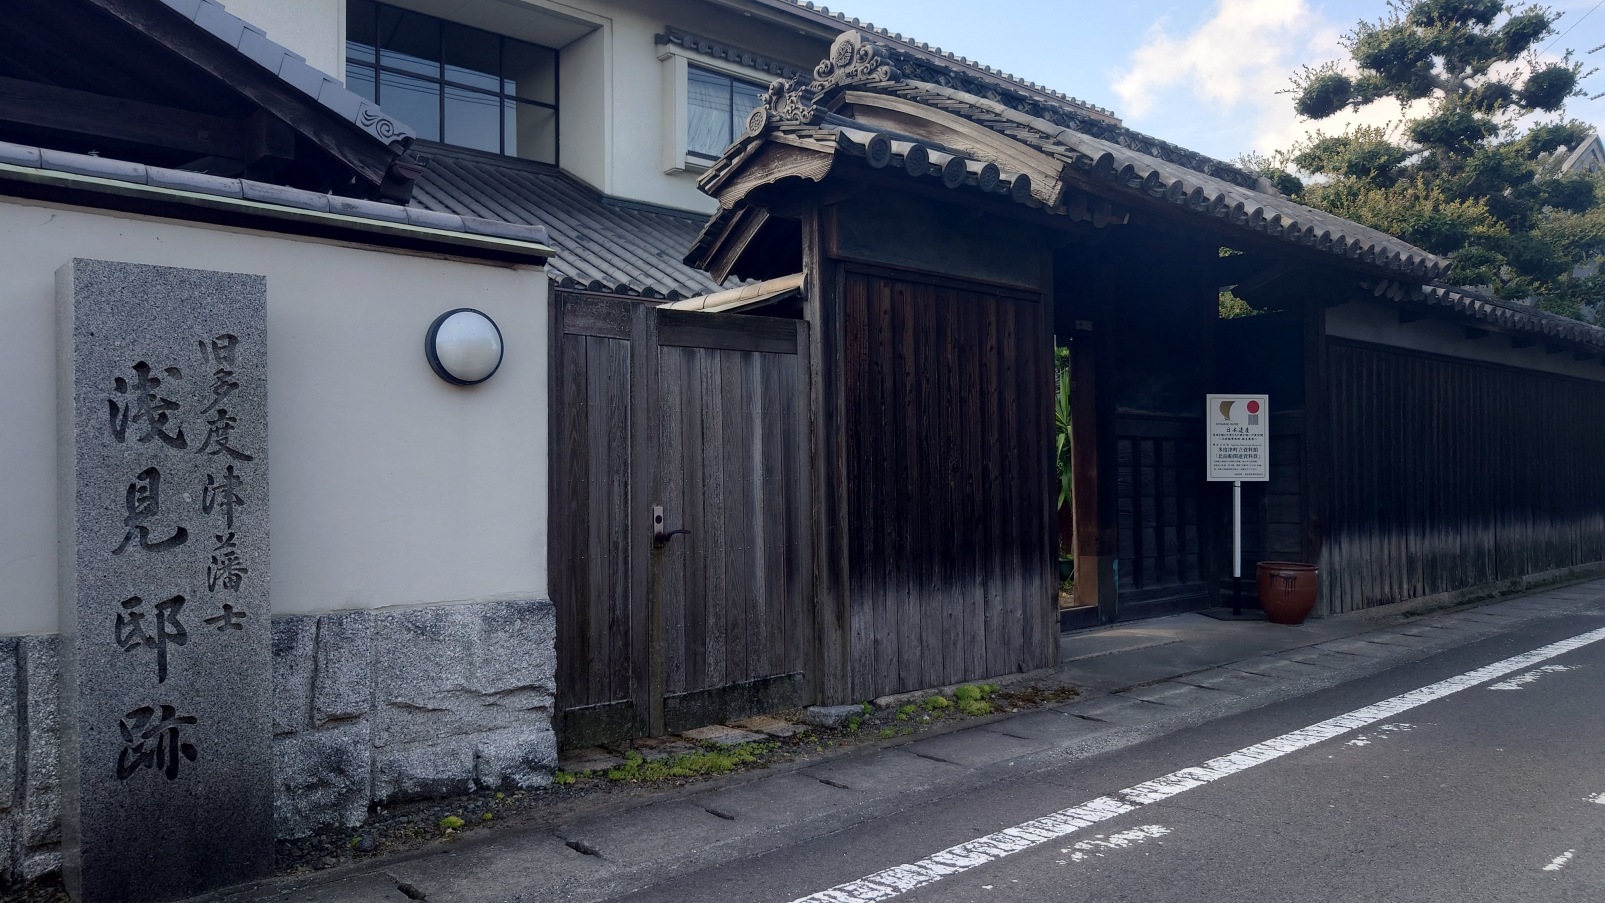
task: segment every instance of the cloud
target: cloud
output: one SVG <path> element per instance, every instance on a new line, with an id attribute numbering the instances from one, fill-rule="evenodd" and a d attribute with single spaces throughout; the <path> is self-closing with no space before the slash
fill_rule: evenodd
<path id="1" fill-rule="evenodd" d="M 1348 59 L 1340 39 L 1354 22 L 1334 20 L 1305 0 L 1218 0 L 1211 14 L 1190 32 L 1172 35 L 1164 21 L 1155 26 L 1129 58 L 1129 66 L 1115 76 L 1113 87 L 1122 104 L 1116 111 L 1131 124 L 1147 131 L 1172 132 L 1164 122 L 1178 118 L 1196 118 L 1200 110 L 1229 128 L 1216 130 L 1217 136 L 1238 146 L 1202 149 L 1222 157 L 1252 151 L 1269 152 L 1287 148 L 1305 139 L 1316 127 L 1333 134 L 1353 124 L 1383 125 L 1401 119 L 1397 105 L 1387 102 L 1373 104 L 1358 113 L 1346 111 L 1317 124 L 1297 117 L 1289 93 L 1290 77 L 1301 65 Z"/>
<path id="2" fill-rule="evenodd" d="M 1293 147 L 1317 130 L 1336 135 L 1355 125 L 1388 125 L 1427 112 L 1428 101 L 1418 101 L 1403 111 L 1397 103 L 1385 99 L 1356 111 L 1346 110 L 1319 122 L 1302 119 L 1294 112 L 1292 95 L 1284 93 L 1300 65 L 1337 61 L 1350 72 L 1354 69 L 1340 40 L 1358 18 L 1376 19 L 1387 11 L 1379 1 L 1332 12 L 1318 0 L 1216 0 L 1204 19 L 1189 31 L 1178 32 L 1164 19 L 1152 27 L 1111 81 L 1120 102 L 1115 111 L 1133 128 L 1168 137 L 1215 156 L 1230 158 L 1249 151 L 1268 153 Z M 1571 115 L 1588 114 L 1590 105 L 1574 102 Z M 1559 60 L 1560 44 L 1542 58 Z M 1574 41 L 1588 29 L 1567 37 Z"/>
<path id="3" fill-rule="evenodd" d="M 1163 21 L 1155 25 L 1131 56 L 1130 67 L 1115 79 L 1113 87 L 1122 102 L 1122 112 L 1136 119 L 1144 116 L 1177 88 L 1214 105 L 1236 106 L 1285 85 L 1289 70 L 1284 59 L 1288 47 L 1306 44 L 1314 17 L 1304 0 L 1220 0 L 1213 15 L 1191 32 L 1179 37 L 1169 34 Z"/>

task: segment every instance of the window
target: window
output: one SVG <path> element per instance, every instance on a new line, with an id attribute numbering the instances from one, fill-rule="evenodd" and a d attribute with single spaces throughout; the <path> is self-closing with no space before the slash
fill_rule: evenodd
<path id="1" fill-rule="evenodd" d="M 416 129 L 421 139 L 552 163 L 558 163 L 557 54 L 554 50 L 368 0 L 347 0 L 346 82 L 350 90 L 382 106 L 387 113 Z"/>
<path id="2" fill-rule="evenodd" d="M 745 129 L 748 115 L 760 104 L 768 88 L 695 66 L 689 66 L 687 74 L 688 95 L 687 116 L 687 151 L 690 156 L 707 160 L 717 158 Z"/>

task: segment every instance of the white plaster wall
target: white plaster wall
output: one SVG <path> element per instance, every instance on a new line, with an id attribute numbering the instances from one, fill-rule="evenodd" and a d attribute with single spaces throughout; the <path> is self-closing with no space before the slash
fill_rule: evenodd
<path id="1" fill-rule="evenodd" d="M 309 65 L 337 78 L 343 78 L 345 8 L 342 0 L 221 0 L 229 12 L 264 30 L 273 41 L 305 57 Z"/>
<path id="2" fill-rule="evenodd" d="M 1597 360 L 1575 361 L 1570 350 L 1554 354 L 1548 354 L 1540 343 L 1524 348 L 1513 348 L 1507 338 L 1493 334 L 1468 342 L 1462 325 L 1429 317 L 1401 325 L 1396 310 L 1384 305 L 1365 302 L 1351 302 L 1328 310 L 1326 316 L 1326 333 L 1330 336 L 1382 345 L 1605 382 L 1605 367 Z"/>
<path id="3" fill-rule="evenodd" d="M 254 233 L 3 200 L 0 211 L 0 359 L 6 366 L 0 418 L 0 634 L 57 631 L 54 273 L 72 256 L 264 274 L 268 291 L 272 605 L 276 614 L 546 595 L 547 421 L 547 283 L 544 271 L 430 258 Z M 435 315 L 457 306 L 476 306 L 494 317 L 504 333 L 506 357 L 500 372 L 479 387 L 455 388 L 432 375 L 423 353 L 423 335 Z"/>
<path id="4" fill-rule="evenodd" d="M 760 7 L 703 0 L 385 0 L 391 4 L 560 49 L 560 166 L 602 192 L 616 197 L 707 213 L 717 206 L 696 188 L 697 171 L 665 172 L 665 118 L 673 112 L 664 102 L 666 92 L 684 92 L 684 85 L 666 85 L 676 69 L 659 61 L 671 49 L 655 44 L 654 37 L 671 25 L 808 70 L 827 54 L 829 42 Z M 273 40 L 307 57 L 310 64 L 344 79 L 344 0 L 224 0 L 230 11 L 264 29 Z M 771 80 L 767 73 L 675 48 L 695 64 L 761 83 Z"/>

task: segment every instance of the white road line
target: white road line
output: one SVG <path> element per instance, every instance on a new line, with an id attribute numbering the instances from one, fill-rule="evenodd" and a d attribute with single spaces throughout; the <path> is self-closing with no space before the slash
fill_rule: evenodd
<path id="1" fill-rule="evenodd" d="M 1554 859 L 1542 868 L 1546 871 L 1559 871 L 1572 859 L 1575 854 L 1576 850 L 1569 850 Z"/>
<path id="2" fill-rule="evenodd" d="M 1104 837 L 1100 835 L 1093 839 L 1077 843 L 1059 851 L 1070 856 L 1069 860 L 1057 860 L 1062 865 L 1071 862 L 1082 862 L 1093 856 L 1101 857 L 1105 855 L 1104 850 L 1121 850 L 1171 833 L 1170 829 L 1160 825 L 1145 825 Z"/>
<path id="3" fill-rule="evenodd" d="M 1605 627 L 1557 642 L 1373 704 L 1172 773 L 1031 821 L 959 844 L 915 862 L 899 865 L 799 898 L 791 903 L 867 903 L 890 899 L 911 890 L 1062 837 L 1082 829 L 1399 714 L 1417 707 L 1605 639 Z"/>
<path id="4" fill-rule="evenodd" d="M 1488 689 L 1493 690 L 1515 690 L 1520 689 L 1526 684 L 1534 682 L 1547 673 L 1555 673 L 1569 671 L 1575 668 L 1562 665 L 1548 665 L 1543 667 L 1521 674 L 1507 680 L 1490 685 Z"/>

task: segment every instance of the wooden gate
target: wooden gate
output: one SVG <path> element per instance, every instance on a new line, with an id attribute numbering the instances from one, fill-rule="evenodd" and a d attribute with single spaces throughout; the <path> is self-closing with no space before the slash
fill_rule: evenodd
<path id="1" fill-rule="evenodd" d="M 559 736 L 565 748 L 675 731 L 814 701 L 813 567 L 809 510 L 807 325 L 799 321 L 657 309 L 645 303 L 554 291 L 550 545 L 551 591 L 557 610 Z"/>

